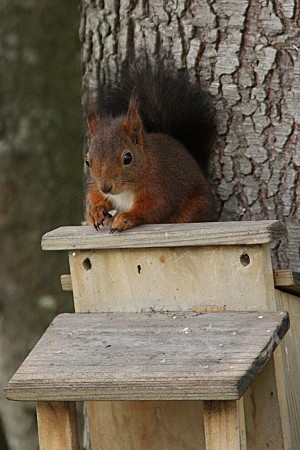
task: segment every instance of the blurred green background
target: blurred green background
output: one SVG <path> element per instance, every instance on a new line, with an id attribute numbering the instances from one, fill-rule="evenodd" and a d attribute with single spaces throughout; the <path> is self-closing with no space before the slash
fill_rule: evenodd
<path id="1" fill-rule="evenodd" d="M 80 224 L 83 217 L 82 147 L 83 143 L 83 124 L 81 116 L 81 75 L 80 46 L 78 34 L 80 14 L 79 3 L 69 0 L 0 0 L 0 247 L 1 251 L 0 264 L 0 450 L 35 450 L 37 446 L 36 421 L 34 404 L 9 402 L 4 397 L 3 388 L 55 315 L 63 311 L 72 311 L 72 295 L 62 292 L 60 286 L 60 275 L 68 272 L 67 254 L 63 253 L 42 252 L 40 246 L 41 236 L 46 232 L 61 225 Z"/>

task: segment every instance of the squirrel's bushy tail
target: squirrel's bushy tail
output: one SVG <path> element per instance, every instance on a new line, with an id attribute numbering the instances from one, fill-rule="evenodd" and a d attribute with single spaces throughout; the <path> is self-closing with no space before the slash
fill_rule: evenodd
<path id="1" fill-rule="evenodd" d="M 160 132 L 168 134 L 181 142 L 193 156 L 204 171 L 206 170 L 215 133 L 214 113 L 210 101 L 209 94 L 204 91 L 196 84 L 191 83 L 186 70 L 178 70 L 163 61 L 151 62 L 145 57 L 133 62 L 123 64 L 118 82 L 104 84 L 99 88 L 98 104 L 99 114 L 116 116 L 126 114 L 130 97 L 134 93 L 139 101 L 139 110 L 146 132 Z"/>

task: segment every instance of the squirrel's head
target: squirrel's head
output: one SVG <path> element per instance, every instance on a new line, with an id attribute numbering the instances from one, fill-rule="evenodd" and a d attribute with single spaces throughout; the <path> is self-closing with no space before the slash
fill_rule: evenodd
<path id="1" fill-rule="evenodd" d="M 118 117 L 103 117 L 97 112 L 97 108 L 92 105 L 87 112 L 87 120 L 91 141 L 86 161 L 87 164 L 90 168 L 91 174 L 98 188 L 105 194 L 117 195 L 127 190 L 133 190 L 138 180 L 143 176 L 143 172 L 147 165 L 146 155 L 144 149 L 144 134 L 143 125 L 138 110 L 138 103 L 136 97 L 132 96 L 130 100 L 128 110 L 126 115 Z"/>

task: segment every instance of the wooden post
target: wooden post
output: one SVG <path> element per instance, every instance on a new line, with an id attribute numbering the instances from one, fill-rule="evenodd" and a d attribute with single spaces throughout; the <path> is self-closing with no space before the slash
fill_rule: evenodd
<path id="1" fill-rule="evenodd" d="M 37 402 L 37 415 L 40 450 L 79 450 L 79 440 L 77 424 L 76 409 L 76 402 Z"/>
<path id="2" fill-rule="evenodd" d="M 245 429 L 243 410 L 243 404 L 240 405 L 238 401 L 204 401 L 203 404 L 204 420 L 205 436 L 206 450 L 246 450 Z"/>

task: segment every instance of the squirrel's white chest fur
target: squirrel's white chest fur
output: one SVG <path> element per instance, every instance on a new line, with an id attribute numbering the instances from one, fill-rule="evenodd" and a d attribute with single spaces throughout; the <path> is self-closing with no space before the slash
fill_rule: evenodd
<path id="1" fill-rule="evenodd" d="M 113 206 L 113 207 L 117 212 L 118 213 L 130 210 L 132 208 L 134 201 L 134 192 L 128 190 L 116 195 L 108 194 L 106 196 L 107 200 L 109 200 Z"/>

